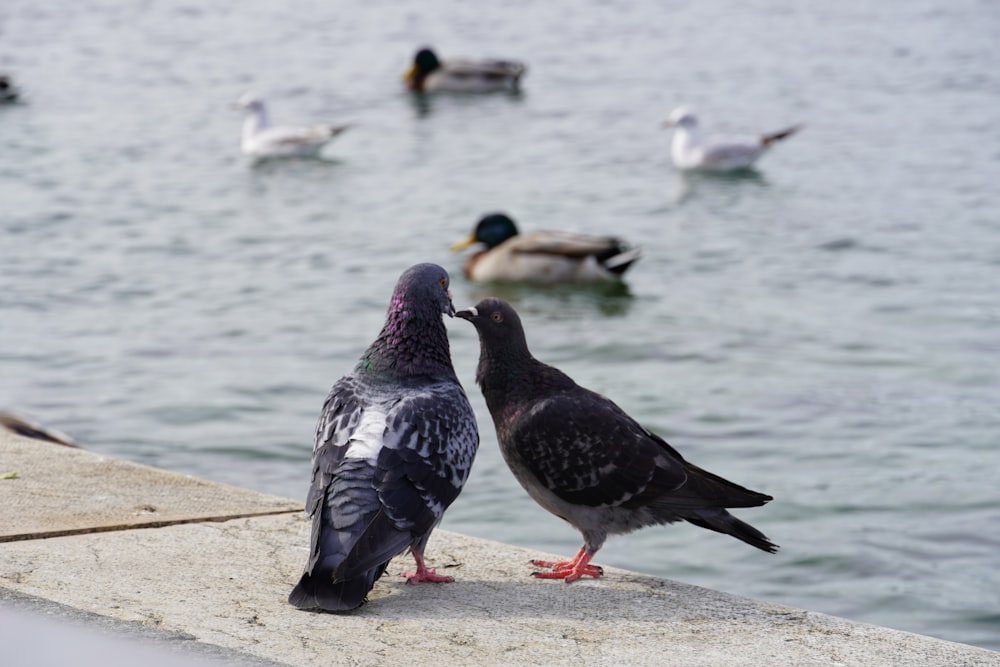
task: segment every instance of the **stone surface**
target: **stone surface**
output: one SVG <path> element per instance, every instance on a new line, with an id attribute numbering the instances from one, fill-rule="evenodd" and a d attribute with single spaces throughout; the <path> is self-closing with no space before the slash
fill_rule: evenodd
<path id="1" fill-rule="evenodd" d="M 23 438 L 0 430 L 0 476 L 16 474 L 13 478 L 0 479 L 0 542 L 94 531 L 116 530 L 128 527 L 156 526 L 189 521 L 221 520 L 242 516 L 301 511 L 302 503 L 235 487 L 223 485 L 47 442 Z"/>
<path id="2" fill-rule="evenodd" d="M 496 664 L 501 665 L 730 665 L 927 665 L 1000 666 L 1000 653 L 740 597 L 608 567 L 604 579 L 567 583 L 532 579 L 529 558 L 547 555 L 443 531 L 434 533 L 427 550 L 428 564 L 456 577 L 454 584 L 407 584 L 398 574 L 413 563 L 405 556 L 394 560 L 362 609 L 346 614 L 303 613 L 285 602 L 306 561 L 310 527 L 301 512 L 21 540 L 0 544 L 0 587 L 113 619 L 187 637 L 253 658 L 290 665 Z M 218 486 L 218 494 L 232 493 L 226 512 L 237 511 L 242 491 Z M 164 472 L 183 496 L 191 480 Z M 165 491 L 156 502 L 178 509 L 184 505 Z M 154 502 L 139 494 L 127 503 Z M 0 454 L 8 451 L 5 436 L 0 435 Z M 262 506 L 257 501 L 246 504 L 249 514 Z M 291 502 L 272 498 L 275 508 Z M 125 481 L 116 476 L 105 487 Z"/>

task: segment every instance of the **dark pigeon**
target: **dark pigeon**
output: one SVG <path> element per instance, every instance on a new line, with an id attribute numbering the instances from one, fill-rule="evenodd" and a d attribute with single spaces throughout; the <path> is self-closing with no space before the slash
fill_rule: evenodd
<path id="1" fill-rule="evenodd" d="M 311 484 L 305 509 L 313 519 L 310 557 L 302 578 L 289 596 L 289 603 L 299 608 L 345 611 L 361 606 L 392 558 L 409 548 L 416 561 L 417 571 L 402 573 L 412 582 L 452 582 L 424 565 L 423 555 L 429 536 L 466 482 L 479 442 L 474 413 L 452 367 L 446 329 L 441 314 L 454 315 L 447 271 L 433 264 L 418 264 L 404 272 L 396 285 L 383 329 L 351 373 L 336 381 L 327 398 L 317 427 Z"/>
<path id="2" fill-rule="evenodd" d="M 583 534 L 584 545 L 571 561 L 532 561 L 550 571 L 535 572 L 533 576 L 574 581 L 584 575 L 600 577 L 602 569 L 589 563 L 610 534 L 624 534 L 646 526 L 684 521 L 731 536 L 772 554 L 779 548 L 758 530 L 728 513 L 725 508 L 760 506 L 771 500 L 770 496 L 749 490 L 690 464 L 665 441 L 643 427 L 609 399 L 580 386 L 562 372 L 535 359 L 529 352 L 519 316 L 507 302 L 489 297 L 475 306 L 455 313 L 475 325 L 481 342 L 481 354 L 476 376 L 495 424 L 501 451 L 512 472 L 533 499 L 550 512 L 572 524 Z"/>

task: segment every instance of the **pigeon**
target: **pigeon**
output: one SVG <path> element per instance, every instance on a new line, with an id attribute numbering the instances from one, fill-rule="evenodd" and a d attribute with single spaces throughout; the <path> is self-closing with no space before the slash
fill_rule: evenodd
<path id="1" fill-rule="evenodd" d="M 521 78 L 526 72 L 526 66 L 519 61 L 495 59 L 441 61 L 431 48 L 422 48 L 415 54 L 413 63 L 403 77 L 406 85 L 411 91 L 419 93 L 444 92 L 463 93 L 516 92 L 519 88 Z"/>
<path id="2" fill-rule="evenodd" d="M 416 572 L 403 572 L 410 582 L 452 582 L 425 565 L 423 554 L 430 535 L 466 482 L 480 440 L 473 411 L 453 368 L 442 314 L 454 316 L 447 271 L 434 264 L 417 264 L 402 274 L 394 290 L 383 329 L 352 371 L 334 384 L 324 404 L 317 428 L 306 511 L 312 518 L 311 552 L 303 576 L 288 598 L 296 608 L 345 611 L 360 607 L 392 558 L 409 548 L 416 562 Z"/>
<path id="3" fill-rule="evenodd" d="M 687 462 L 672 446 L 639 424 L 610 399 L 578 385 L 564 373 L 535 359 L 530 353 L 519 316 L 509 304 L 493 296 L 455 314 L 476 326 L 482 348 L 476 376 L 495 426 L 502 455 L 515 477 L 537 503 L 581 531 L 585 543 L 571 561 L 531 561 L 545 570 L 532 573 L 535 577 L 574 581 L 585 575 L 596 578 L 603 575 L 603 569 L 590 563 L 609 535 L 628 533 L 646 526 L 684 521 L 734 537 L 771 554 L 779 548 L 758 530 L 731 515 L 725 508 L 760 506 L 771 500 L 771 496 L 748 490 Z"/>
<path id="4" fill-rule="evenodd" d="M 481 218 L 468 238 L 453 245 L 451 249 L 457 252 L 479 242 L 486 247 L 471 255 L 464 265 L 464 274 L 468 279 L 479 282 L 514 282 L 538 284 L 588 283 L 621 280 L 623 275 L 641 256 L 640 248 L 631 248 L 619 238 L 591 236 L 561 231 L 537 231 L 519 235 L 515 222 L 505 213 L 492 213 Z"/>
<path id="5" fill-rule="evenodd" d="M 246 112 L 242 129 L 241 150 L 247 156 L 256 159 L 276 157 L 311 157 L 316 155 L 327 143 L 347 129 L 349 125 L 328 125 L 324 124 L 306 127 L 270 126 L 265 102 L 253 93 L 246 93 L 235 103 L 236 107 Z"/>
<path id="6" fill-rule="evenodd" d="M 675 128 L 671 146 L 671 154 L 673 162 L 678 169 L 724 172 L 748 169 L 775 143 L 790 136 L 799 130 L 801 126 L 793 126 L 779 132 L 744 139 L 703 141 L 696 115 L 683 106 L 674 110 L 664 125 Z"/>

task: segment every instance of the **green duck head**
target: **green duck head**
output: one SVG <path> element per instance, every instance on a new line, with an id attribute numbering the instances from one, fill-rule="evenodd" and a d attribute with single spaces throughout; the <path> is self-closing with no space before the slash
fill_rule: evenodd
<path id="1" fill-rule="evenodd" d="M 459 251 L 477 242 L 484 244 L 489 250 L 518 234 L 518 230 L 513 220 L 504 213 L 492 213 L 481 218 L 471 235 L 466 239 L 452 246 L 452 250 Z"/>

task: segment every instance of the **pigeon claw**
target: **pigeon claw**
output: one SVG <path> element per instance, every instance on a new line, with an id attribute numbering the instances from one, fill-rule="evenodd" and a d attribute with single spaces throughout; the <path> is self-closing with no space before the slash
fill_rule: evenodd
<path id="1" fill-rule="evenodd" d="M 584 575 L 596 578 L 603 577 L 603 568 L 588 563 L 594 554 L 587 554 L 585 549 L 581 549 L 572 561 L 549 561 L 537 559 L 531 561 L 534 566 L 549 568 L 548 572 L 533 572 L 532 577 L 546 579 L 563 579 L 567 584 L 579 579 Z"/>
<path id="2" fill-rule="evenodd" d="M 454 577 L 443 575 L 437 575 L 434 568 L 427 568 L 421 552 L 417 548 L 413 547 L 411 552 L 417 564 L 417 568 L 415 572 L 405 571 L 400 575 L 407 578 L 407 584 L 412 584 L 420 582 L 443 583 L 449 583 L 454 581 Z"/>
<path id="3" fill-rule="evenodd" d="M 407 584 L 412 584 L 420 582 L 443 583 L 449 583 L 454 581 L 454 577 L 443 575 L 437 575 L 434 568 L 422 568 L 415 572 L 405 571 L 400 575 L 407 578 Z"/>

